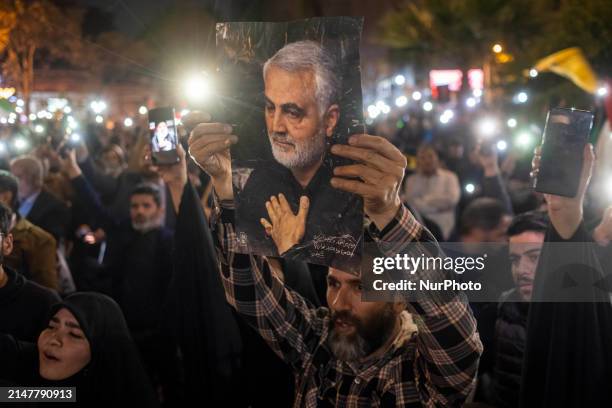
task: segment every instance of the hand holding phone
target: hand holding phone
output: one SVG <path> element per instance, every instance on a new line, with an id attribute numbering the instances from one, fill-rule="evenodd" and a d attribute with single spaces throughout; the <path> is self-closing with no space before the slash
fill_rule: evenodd
<path id="1" fill-rule="evenodd" d="M 177 153 L 178 137 L 178 133 L 176 124 L 174 107 L 161 107 L 149 110 L 149 126 L 150 134 L 151 156 L 154 164 L 173 164 L 178 163 L 180 159 Z"/>
<path id="2" fill-rule="evenodd" d="M 573 109 L 555 108 L 549 111 L 547 118 L 540 152 L 539 167 L 537 175 L 534 179 L 534 191 L 566 197 L 573 197 L 577 195 L 582 173 L 584 150 L 588 141 L 593 122 L 593 116 L 591 112 Z"/>

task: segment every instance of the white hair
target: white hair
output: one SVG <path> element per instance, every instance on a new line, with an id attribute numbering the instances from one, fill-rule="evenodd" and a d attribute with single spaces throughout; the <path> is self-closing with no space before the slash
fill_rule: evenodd
<path id="1" fill-rule="evenodd" d="M 307 70 L 313 70 L 316 84 L 315 96 L 317 100 L 320 114 L 323 114 L 333 103 L 337 103 L 341 85 L 341 80 L 338 74 L 338 67 L 335 58 L 319 44 L 313 41 L 299 41 L 286 45 L 275 53 L 271 58 L 266 61 L 263 67 L 263 72 L 264 80 L 270 64 L 288 72 L 293 72 Z"/>

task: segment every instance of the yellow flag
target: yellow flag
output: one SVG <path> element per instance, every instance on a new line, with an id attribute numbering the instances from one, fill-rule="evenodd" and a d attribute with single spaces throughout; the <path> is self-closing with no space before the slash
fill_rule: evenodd
<path id="1" fill-rule="evenodd" d="M 577 47 L 572 47 L 557 52 L 542 59 L 537 62 L 534 67 L 538 71 L 551 71 L 557 74 L 565 77 L 569 79 L 575 84 L 584 90 L 590 93 L 595 93 L 597 86 L 597 78 L 581 49 Z"/>

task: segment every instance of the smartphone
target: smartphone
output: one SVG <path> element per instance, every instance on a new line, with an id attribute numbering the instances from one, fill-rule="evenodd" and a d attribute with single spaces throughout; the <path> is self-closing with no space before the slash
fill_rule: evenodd
<path id="1" fill-rule="evenodd" d="M 160 107 L 149 110 L 148 118 L 150 134 L 151 154 L 152 160 L 154 164 L 174 164 L 180 161 L 177 151 L 178 141 L 178 134 L 175 117 L 175 110 L 171 107 Z"/>
<path id="2" fill-rule="evenodd" d="M 583 162 L 584 147 L 588 142 L 590 133 L 593 123 L 594 116 L 592 112 L 574 109 L 554 108 L 548 112 L 541 148 L 541 158 L 539 170 L 533 184 L 535 191 L 568 197 L 575 197 L 578 190 Z"/>

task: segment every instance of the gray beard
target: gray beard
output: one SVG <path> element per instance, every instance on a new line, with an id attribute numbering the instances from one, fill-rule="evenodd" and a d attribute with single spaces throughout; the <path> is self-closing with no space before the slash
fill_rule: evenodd
<path id="1" fill-rule="evenodd" d="M 322 157 L 326 150 L 325 129 L 321 128 L 314 136 L 305 140 L 297 142 L 288 133 L 268 132 L 269 139 L 275 160 L 288 169 L 298 169 L 307 168 L 317 163 Z M 293 144 L 294 148 L 293 152 L 287 153 L 276 147 L 273 141 L 274 139 Z"/>
<path id="2" fill-rule="evenodd" d="M 157 220 L 153 219 L 155 220 L 149 220 L 142 222 L 138 222 L 132 221 L 132 226 L 135 231 L 142 233 L 146 233 L 150 231 L 161 227 L 162 224 L 161 219 Z"/>
<path id="3" fill-rule="evenodd" d="M 356 362 L 366 357 L 369 353 L 369 349 L 364 338 L 357 333 L 351 338 L 339 335 L 332 327 L 328 340 L 328 344 L 334 356 L 341 361 L 350 362 Z"/>

